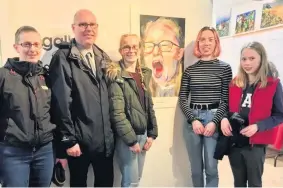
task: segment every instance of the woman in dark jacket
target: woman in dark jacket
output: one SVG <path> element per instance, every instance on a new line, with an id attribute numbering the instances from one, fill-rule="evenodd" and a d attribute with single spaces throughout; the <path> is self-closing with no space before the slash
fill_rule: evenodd
<path id="1" fill-rule="evenodd" d="M 51 92 L 48 87 L 45 80 L 46 72 L 39 61 L 42 47 L 40 34 L 33 27 L 27 26 L 23 26 L 16 31 L 15 38 L 15 42 L 14 47 L 20 58 L 9 58 L 4 67 L 0 69 L 0 118 L 1 122 L 0 131 L 0 152 L 1 160 L 0 168 L 3 187 L 48 187 L 50 186 L 54 163 L 52 142 L 53 140 L 53 132 L 55 125 L 50 123 L 50 110 Z"/>
<path id="2" fill-rule="evenodd" d="M 238 135 L 238 139 L 233 139 L 234 141 L 229 151 L 228 155 L 234 178 L 234 187 L 262 187 L 262 177 L 264 165 L 266 149 L 266 145 L 271 145 L 275 144 L 279 124 L 283 123 L 283 97 L 282 86 L 278 77 L 278 72 L 273 64 L 268 62 L 266 52 L 262 44 L 258 42 L 252 42 L 243 47 L 241 54 L 241 58 L 239 71 L 237 75 L 233 80 L 229 87 L 229 114 L 233 114 L 232 117 L 222 119 L 221 124 L 221 130 L 224 135 L 232 138 L 236 135 Z M 238 123 L 232 120 L 236 113 L 238 120 L 243 119 L 242 123 Z"/>
<path id="3" fill-rule="evenodd" d="M 148 86 L 151 76 L 151 71 L 147 68 L 142 68 L 139 61 L 140 49 L 140 41 L 137 35 L 130 34 L 121 36 L 119 53 L 122 55 L 122 60 L 117 63 L 113 62 L 107 66 L 106 73 L 107 76 L 110 81 L 109 87 L 110 111 L 110 118 L 116 134 L 116 151 L 118 155 L 118 161 L 122 175 L 121 187 L 127 187 L 138 186 L 142 173 L 146 153 L 150 148 L 154 140 L 157 136 L 157 124 L 151 95 Z"/>

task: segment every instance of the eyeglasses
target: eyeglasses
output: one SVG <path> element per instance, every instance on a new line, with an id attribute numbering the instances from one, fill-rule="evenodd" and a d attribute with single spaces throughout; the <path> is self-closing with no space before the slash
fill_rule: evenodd
<path id="1" fill-rule="evenodd" d="M 137 51 L 139 50 L 139 47 L 135 45 L 133 46 L 126 45 L 122 47 L 121 50 L 126 53 L 130 51 L 131 49 L 136 52 Z"/>
<path id="2" fill-rule="evenodd" d="M 146 42 L 145 42 L 143 46 L 144 48 L 144 53 L 152 53 L 156 45 L 158 47 L 160 51 L 165 52 L 169 52 L 171 51 L 173 46 L 175 46 L 179 47 L 180 46 L 176 44 L 171 41 L 167 40 L 164 40 L 158 43 Z"/>
<path id="3" fill-rule="evenodd" d="M 26 42 L 18 44 L 20 45 L 24 48 L 29 49 L 33 46 L 37 49 L 39 49 L 43 46 L 42 45 L 41 43 L 35 43 Z"/>
<path id="4" fill-rule="evenodd" d="M 76 24 L 78 25 L 80 29 L 86 30 L 88 27 L 89 25 L 92 30 L 93 30 L 98 28 L 98 24 L 96 23 L 88 23 L 90 24 L 86 23 L 78 23 L 80 24 Z"/>

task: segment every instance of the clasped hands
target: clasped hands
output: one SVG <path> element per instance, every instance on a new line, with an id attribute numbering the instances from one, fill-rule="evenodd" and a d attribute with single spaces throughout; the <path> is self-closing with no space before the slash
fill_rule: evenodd
<path id="1" fill-rule="evenodd" d="M 250 125 L 241 130 L 240 133 L 241 134 L 247 137 L 251 137 L 252 136 L 258 131 L 258 127 L 257 124 L 253 124 L 251 125 Z M 222 119 L 221 124 L 221 129 L 224 135 L 227 136 L 232 136 L 232 128 L 230 124 L 228 119 L 227 118 L 223 118 L 225 119 Z"/>
<path id="2" fill-rule="evenodd" d="M 208 137 L 213 135 L 216 129 L 216 126 L 214 122 L 210 122 L 204 127 L 202 123 L 198 120 L 194 120 L 192 123 L 192 127 L 195 134 L 207 136 Z"/>
<path id="3" fill-rule="evenodd" d="M 151 147 L 153 142 L 153 138 L 151 137 L 147 137 L 146 144 L 145 142 L 144 146 L 142 150 L 139 143 L 137 143 L 134 145 L 130 147 L 130 150 L 134 152 L 135 153 L 139 153 L 143 150 L 148 151 Z"/>

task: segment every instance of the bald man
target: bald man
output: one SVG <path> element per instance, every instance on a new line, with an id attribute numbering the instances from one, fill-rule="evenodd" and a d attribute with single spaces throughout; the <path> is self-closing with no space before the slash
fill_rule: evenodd
<path id="1" fill-rule="evenodd" d="M 98 31 L 98 24 L 95 16 L 90 10 L 79 10 L 74 17 L 72 28 L 75 37 L 68 43 L 62 43 L 57 51 L 52 58 L 50 65 L 50 72 L 52 91 L 53 96 L 52 101 L 52 107 L 57 110 L 52 116 L 52 119 L 59 128 L 60 141 L 61 151 L 56 151 L 61 155 L 63 150 L 66 154 L 70 171 L 70 187 L 87 187 L 87 180 L 88 166 L 92 164 L 95 177 L 94 187 L 113 187 L 113 155 L 114 143 L 113 134 L 110 123 L 109 112 L 108 92 L 105 79 L 103 75 L 102 67 L 110 60 L 109 56 L 95 44 Z M 63 155 L 57 156 L 63 159 Z M 60 158 L 59 162 L 65 162 Z"/>

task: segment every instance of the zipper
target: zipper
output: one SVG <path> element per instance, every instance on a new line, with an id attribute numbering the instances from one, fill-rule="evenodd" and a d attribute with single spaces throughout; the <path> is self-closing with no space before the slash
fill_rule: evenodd
<path id="1" fill-rule="evenodd" d="M 103 111 L 102 106 L 104 105 L 100 105 L 101 115 L 102 120 L 103 124 L 102 128 L 103 126 L 103 132 L 105 136 L 104 137 L 104 143 L 105 153 L 107 153 L 106 139 L 107 137 L 105 134 L 104 119 Z M 101 102 L 101 86 L 99 82 L 98 84 L 99 94 L 100 100 Z"/>
<path id="2" fill-rule="evenodd" d="M 252 101 L 251 102 L 253 103 L 254 96 L 256 95 L 257 91 L 259 86 L 257 84 L 256 87 L 254 91 L 251 99 Z M 250 112 L 249 111 L 249 116 L 248 116 L 249 118 L 249 120 L 251 115 L 250 114 L 252 113 L 253 105 L 251 105 Z M 249 138 L 249 142 L 252 148 L 254 145 L 251 141 L 251 137 Z"/>
<path id="3" fill-rule="evenodd" d="M 37 96 L 36 91 L 33 86 L 30 80 L 28 79 L 30 78 L 25 77 L 25 80 L 26 82 L 30 87 L 31 88 L 34 95 L 36 104 L 35 105 L 36 111 L 35 109 L 36 113 L 35 119 L 34 132 L 35 137 L 34 141 L 35 140 L 33 144 L 36 145 L 38 141 L 39 137 L 39 132 L 38 121 L 37 119 L 39 114 L 38 107 L 38 100 Z M 32 79 L 33 74 L 31 73 L 29 75 Z M 34 152 L 36 149 L 34 145 L 33 150 Z"/>

